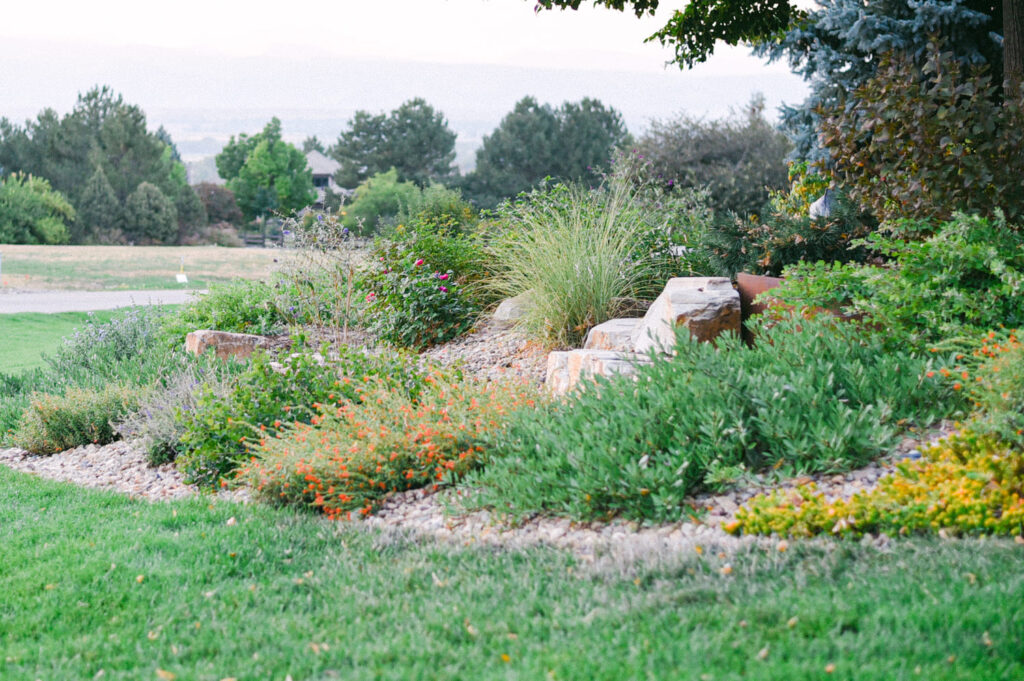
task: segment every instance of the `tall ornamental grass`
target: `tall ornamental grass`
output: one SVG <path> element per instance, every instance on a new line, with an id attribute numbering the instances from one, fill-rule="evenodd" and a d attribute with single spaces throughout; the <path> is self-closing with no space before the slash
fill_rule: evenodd
<path id="1" fill-rule="evenodd" d="M 536 190 L 500 208 L 505 232 L 491 245 L 497 270 L 491 284 L 495 292 L 504 297 L 529 293 L 531 304 L 522 325 L 530 334 L 560 346 L 577 345 L 589 328 L 616 315 L 616 299 L 633 295 L 645 289 L 659 270 L 656 258 L 652 258 L 650 249 L 639 246 L 650 244 L 651 231 L 668 234 L 661 226 L 652 225 L 645 211 L 644 202 L 627 172 L 613 174 L 600 188 L 590 189 L 574 184 Z M 669 257 L 667 238 L 660 257 Z"/>

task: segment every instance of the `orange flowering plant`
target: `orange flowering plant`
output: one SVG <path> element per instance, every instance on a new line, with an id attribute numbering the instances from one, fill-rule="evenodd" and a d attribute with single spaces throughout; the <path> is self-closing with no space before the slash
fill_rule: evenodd
<path id="1" fill-rule="evenodd" d="M 418 396 L 391 390 L 381 380 L 368 386 L 359 403 L 345 400 L 311 405 L 317 412 L 311 423 L 284 424 L 275 436 L 261 439 L 250 458 L 237 475 L 265 499 L 276 503 L 304 505 L 321 511 L 331 518 L 349 518 L 354 511 L 366 516 L 390 493 L 455 481 L 477 463 L 484 452 L 484 435 L 503 429 L 511 412 L 534 407 L 541 398 L 538 390 L 521 382 L 458 380 L 435 371 L 428 374 Z"/>

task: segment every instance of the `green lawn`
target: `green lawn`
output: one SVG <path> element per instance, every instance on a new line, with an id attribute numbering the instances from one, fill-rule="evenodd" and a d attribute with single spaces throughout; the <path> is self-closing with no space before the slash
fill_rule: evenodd
<path id="1" fill-rule="evenodd" d="M 853 543 L 797 544 L 784 554 L 768 546 L 720 559 L 713 550 L 644 564 L 589 565 L 556 550 L 509 551 L 447 547 L 364 530 L 286 511 L 206 500 L 153 504 L 46 481 L 0 469 L 0 678 L 9 681 L 41 679 L 294 679 L 873 679 L 1024 679 L 1024 548 L 1007 541 L 906 541 L 887 553 Z"/>
<path id="2" fill-rule="evenodd" d="M 63 337 L 69 335 L 76 329 L 85 325 L 90 313 L 82 312 L 67 312 L 54 314 L 32 313 L 10 314 L 0 314 L 0 373 L 14 374 L 43 365 L 42 354 L 53 354 L 57 349 Z M 113 310 L 92 312 L 97 323 L 106 323 L 118 312 Z"/>

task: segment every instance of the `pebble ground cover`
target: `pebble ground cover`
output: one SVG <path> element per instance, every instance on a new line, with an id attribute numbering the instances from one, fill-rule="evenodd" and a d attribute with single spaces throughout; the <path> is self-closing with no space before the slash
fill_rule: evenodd
<path id="1" fill-rule="evenodd" d="M 202 500 L 152 504 L 0 470 L 0 542 L 4 547 L 0 584 L 0 678 L 114 679 L 468 679 L 740 679 L 819 678 L 874 679 L 1012 679 L 1024 675 L 1024 575 L 1018 570 L 1024 547 L 1005 540 L 905 541 L 896 550 L 851 542 L 795 543 L 783 552 L 775 542 L 722 557 L 712 545 L 697 553 L 638 564 L 612 557 L 582 564 L 570 554 L 547 549 L 511 552 L 426 543 L 285 510 Z"/>

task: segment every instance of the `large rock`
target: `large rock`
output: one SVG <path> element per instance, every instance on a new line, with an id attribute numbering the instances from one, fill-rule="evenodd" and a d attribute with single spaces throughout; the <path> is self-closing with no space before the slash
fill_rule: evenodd
<path id="1" fill-rule="evenodd" d="M 200 355 L 206 352 L 209 348 L 213 348 L 216 355 L 219 359 L 237 358 L 242 359 L 250 357 L 256 350 L 267 347 L 268 340 L 262 336 L 247 334 L 226 332 L 213 330 L 198 330 L 187 334 L 185 346 L 186 351 L 196 355 Z"/>
<path id="2" fill-rule="evenodd" d="M 623 352 L 632 352 L 637 340 L 644 318 L 621 318 L 609 320 L 590 329 L 584 342 L 583 349 L 618 351 Z"/>
<path id="3" fill-rule="evenodd" d="M 552 394 L 563 395 L 579 385 L 600 376 L 610 377 L 614 375 L 633 375 L 639 365 L 650 363 L 649 357 L 633 353 L 602 350 L 578 350 L 553 352 L 549 354 L 545 386 Z"/>
<path id="4" fill-rule="evenodd" d="M 693 337 L 700 341 L 712 341 L 723 332 L 740 333 L 741 317 L 740 299 L 729 278 L 722 277 L 671 278 L 645 316 L 634 347 L 635 352 L 645 354 L 654 349 L 668 353 L 675 344 L 675 326 L 685 326 Z"/>
<path id="5" fill-rule="evenodd" d="M 498 306 L 493 315 L 493 319 L 501 321 L 517 321 L 523 318 L 528 312 L 533 305 L 531 292 L 528 291 L 514 297 L 503 300 Z"/>

